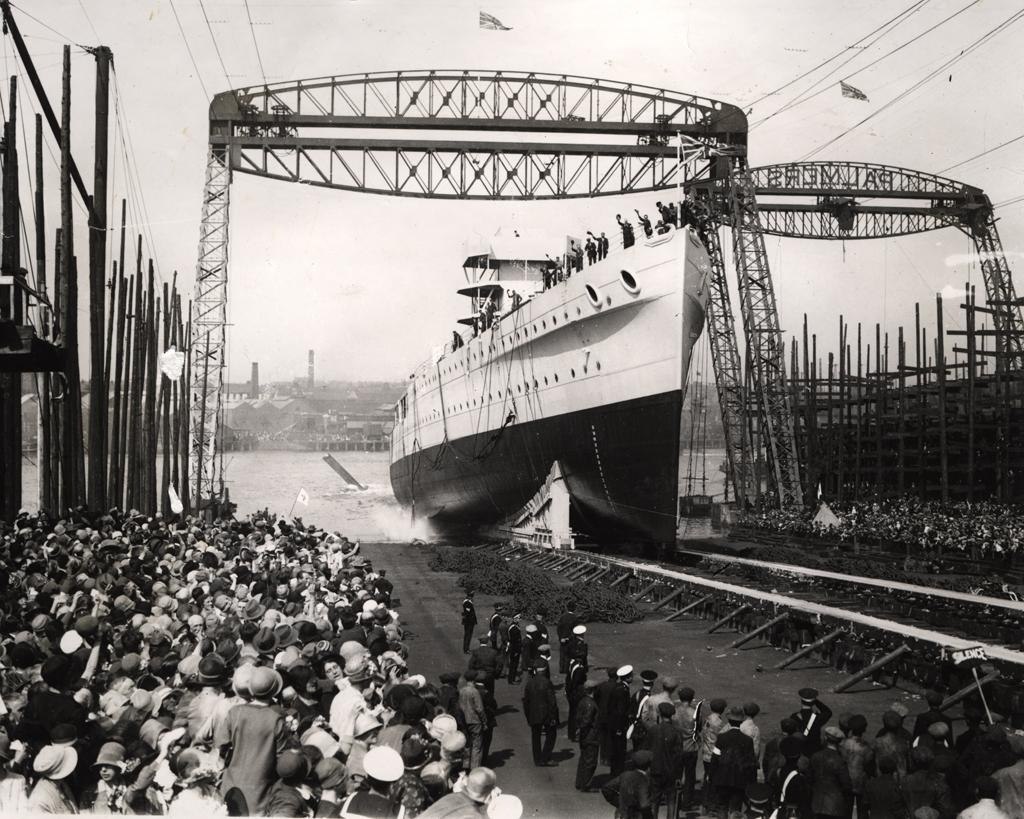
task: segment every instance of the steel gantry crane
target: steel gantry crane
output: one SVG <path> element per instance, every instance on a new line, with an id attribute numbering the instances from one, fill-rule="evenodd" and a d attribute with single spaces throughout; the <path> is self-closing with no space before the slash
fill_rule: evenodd
<path id="1" fill-rule="evenodd" d="M 981 189 L 952 179 L 892 166 L 855 162 L 788 163 L 747 169 L 743 156 L 735 156 L 729 176 L 692 182 L 688 187 L 709 219 L 708 244 L 713 268 L 712 305 L 708 326 L 731 471 L 738 502 L 746 506 L 758 496 L 755 465 L 749 456 L 750 424 L 759 424 L 771 481 L 783 506 L 803 504 L 798 457 L 784 363 L 784 351 L 773 286 L 765 255 L 763 235 L 832 240 L 887 238 L 949 227 L 960 229 L 974 241 L 984 279 L 989 310 L 993 316 L 1003 367 L 1024 366 L 1024 322 L 1007 261 L 1000 243 L 993 206 Z M 722 226 L 731 226 L 753 396 L 744 384 L 730 310 L 720 232 Z"/>
<path id="2" fill-rule="evenodd" d="M 210 107 L 210 136 L 192 326 L 190 481 L 198 505 L 219 495 L 215 454 L 224 364 L 230 185 L 234 172 L 335 189 L 411 197 L 483 200 L 597 197 L 687 187 L 705 211 L 704 239 L 713 262 L 707 323 L 730 469 L 739 503 L 748 504 L 759 495 L 749 433 L 756 422 L 769 464 L 769 478 L 783 508 L 804 503 L 785 363 L 785 348 L 763 235 L 826 239 L 877 238 L 953 226 L 969 233 L 979 251 L 990 307 L 1004 343 L 1007 366 L 1021 366 L 1024 324 L 988 198 L 979 189 L 941 177 L 881 165 L 817 162 L 748 168 L 747 122 L 740 108 L 705 97 L 609 80 L 539 73 L 447 70 L 345 75 L 234 90 L 216 95 Z M 721 238 L 721 227 L 730 227 L 751 389 L 745 386 Z M 431 138 L 433 132 L 470 134 L 459 140 Z M 884 199 L 921 200 L 921 205 L 875 203 Z"/>
<path id="3" fill-rule="evenodd" d="M 215 456 L 224 364 L 228 261 L 230 183 L 235 172 L 329 188 L 401 196 L 476 200 L 557 199 L 616 195 L 668 189 L 695 176 L 715 179 L 728 170 L 718 152 L 745 149 L 747 122 L 741 109 L 709 98 L 639 85 L 582 77 L 521 72 L 440 70 L 346 75 L 238 89 L 216 95 L 210 106 L 210 133 L 192 321 L 190 407 L 190 489 L 199 505 L 220 495 Z M 431 137 L 438 131 L 470 136 L 457 140 Z"/>

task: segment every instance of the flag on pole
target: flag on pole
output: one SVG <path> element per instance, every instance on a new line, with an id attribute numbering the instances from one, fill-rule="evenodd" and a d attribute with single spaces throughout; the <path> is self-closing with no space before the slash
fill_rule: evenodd
<path id="1" fill-rule="evenodd" d="M 185 353 L 178 351 L 174 346 L 170 346 L 160 357 L 159 363 L 161 371 L 169 380 L 176 381 L 181 378 L 185 361 Z"/>
<path id="2" fill-rule="evenodd" d="M 301 504 L 304 506 L 308 506 L 310 499 L 308 494 L 304 488 L 300 488 L 300 489 L 296 498 L 296 502 Z"/>
<path id="3" fill-rule="evenodd" d="M 869 100 L 866 94 L 857 88 L 842 81 L 840 83 L 842 96 L 863 101 L 869 101 Z"/>
<path id="4" fill-rule="evenodd" d="M 817 499 L 821 501 L 822 495 L 822 489 L 821 484 L 819 481 L 817 488 Z"/>
<path id="5" fill-rule="evenodd" d="M 183 511 L 183 504 L 173 485 L 169 484 L 168 487 L 168 492 L 171 509 L 174 514 L 181 514 Z"/>
<path id="6" fill-rule="evenodd" d="M 506 31 L 511 30 L 511 27 L 506 26 L 496 17 L 484 11 L 479 11 L 479 28 L 487 30 L 491 30 Z"/>

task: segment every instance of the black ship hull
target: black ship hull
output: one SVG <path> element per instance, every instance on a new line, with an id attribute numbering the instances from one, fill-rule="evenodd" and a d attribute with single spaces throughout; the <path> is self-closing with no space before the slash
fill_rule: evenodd
<path id="1" fill-rule="evenodd" d="M 598 541 L 625 540 L 671 542 L 675 540 L 681 403 L 682 393 L 678 390 L 522 423 L 512 422 L 503 428 L 445 442 L 393 462 L 390 481 L 401 505 L 413 508 L 417 518 L 426 517 L 441 531 L 492 526 L 520 510 L 542 486 L 554 461 L 559 462 L 571 497 L 572 528 Z"/>

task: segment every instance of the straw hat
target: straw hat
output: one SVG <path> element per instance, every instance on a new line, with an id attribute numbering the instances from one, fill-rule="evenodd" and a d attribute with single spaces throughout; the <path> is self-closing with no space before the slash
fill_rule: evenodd
<path id="1" fill-rule="evenodd" d="M 77 751 L 72 746 L 64 746 L 48 745 L 41 749 L 33 762 L 33 770 L 42 777 L 54 780 L 60 780 L 65 778 L 74 771 L 78 761 Z"/>

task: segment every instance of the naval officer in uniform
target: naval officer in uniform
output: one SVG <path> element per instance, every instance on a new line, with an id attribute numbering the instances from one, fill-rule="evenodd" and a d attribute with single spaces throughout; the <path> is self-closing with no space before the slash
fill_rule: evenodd
<path id="1" fill-rule="evenodd" d="M 822 748 L 821 733 L 823 728 L 831 718 L 833 714 L 832 710 L 818 699 L 818 690 L 808 687 L 799 690 L 798 695 L 801 701 L 800 710 L 790 716 L 799 723 L 799 729 L 804 737 L 805 755 L 809 757 Z"/>
<path id="2" fill-rule="evenodd" d="M 468 655 L 470 648 L 474 630 L 478 621 L 477 620 L 474 603 L 474 591 L 468 590 L 462 604 L 461 619 L 464 633 L 463 638 L 463 653 Z"/>

